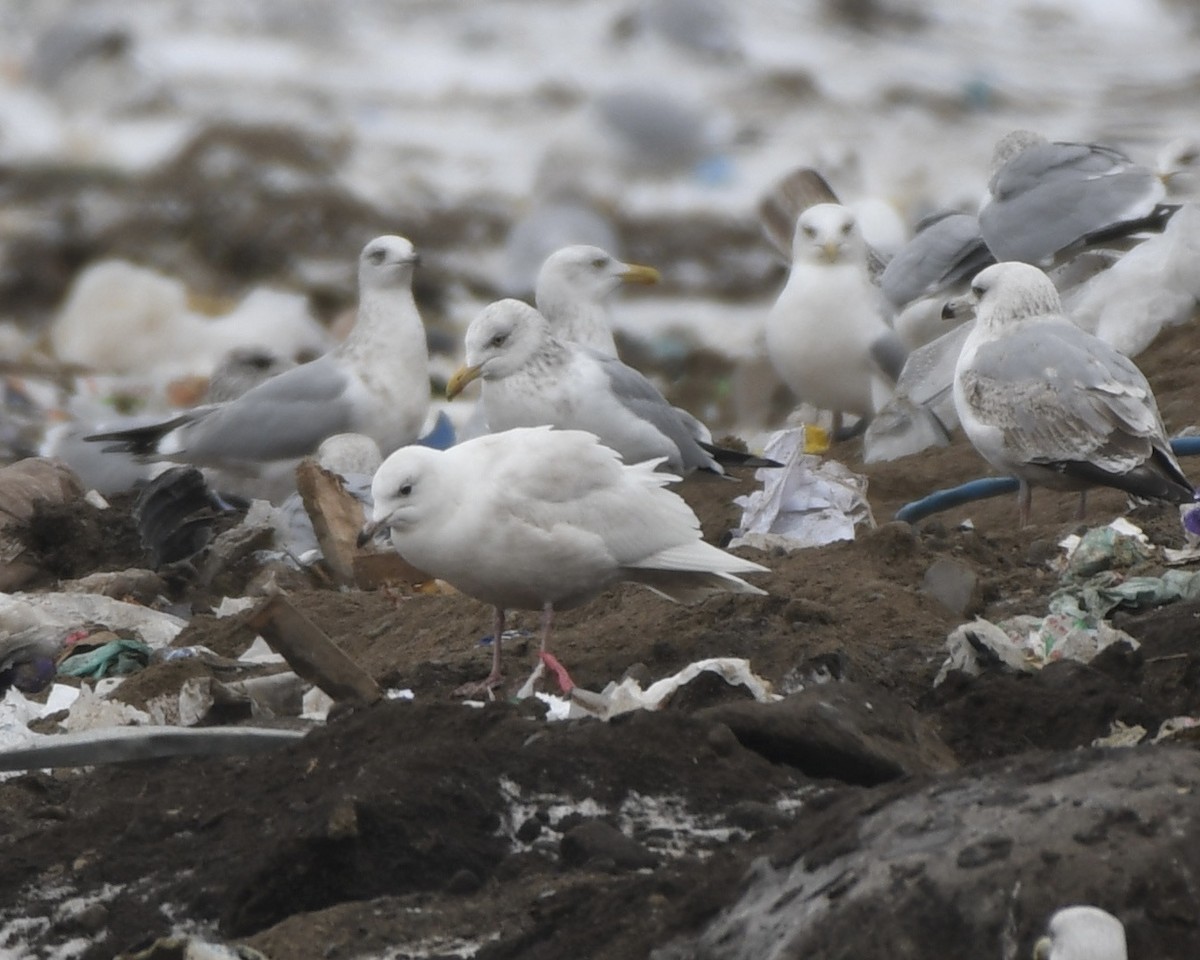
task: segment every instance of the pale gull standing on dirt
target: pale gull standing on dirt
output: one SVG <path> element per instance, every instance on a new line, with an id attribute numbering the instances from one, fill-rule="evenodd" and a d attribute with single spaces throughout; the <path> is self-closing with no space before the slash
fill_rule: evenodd
<path id="1" fill-rule="evenodd" d="M 630 464 L 661 457 L 669 469 L 686 475 L 700 469 L 722 475 L 722 462 L 764 467 L 766 462 L 696 440 L 689 419 L 682 416 L 642 374 L 613 357 L 554 336 L 545 318 L 535 308 L 508 298 L 488 305 L 472 322 L 466 334 L 466 361 L 447 384 L 447 396 L 452 399 L 474 379 L 483 379 L 482 408 L 492 432 L 521 427 L 548 426 L 591 431 Z"/>
<path id="2" fill-rule="evenodd" d="M 269 465 L 293 461 L 315 451 L 323 439 L 337 433 L 361 433 L 371 437 L 385 454 L 417 439 L 429 406 L 428 356 L 424 329 L 412 295 L 412 272 L 418 258 L 411 242 L 399 236 L 383 236 L 368 242 L 359 259 L 360 300 L 356 325 L 344 342 L 321 358 L 278 374 L 229 403 L 207 405 L 152 426 L 97 435 L 93 439 L 114 442 L 114 446 L 151 460 L 171 460 L 255 474 Z"/>
<path id="3" fill-rule="evenodd" d="M 1058 910 L 1048 922 L 1046 933 L 1036 942 L 1033 953 L 1033 960 L 1127 960 L 1126 934 L 1122 922 L 1110 913 L 1094 906 L 1073 906 Z"/>
<path id="4" fill-rule="evenodd" d="M 889 397 L 904 362 L 905 349 L 893 329 L 885 322 L 883 298 L 868 274 L 866 247 L 851 211 L 839 204 L 823 203 L 806 208 L 797 219 L 792 246 L 793 260 L 787 283 L 768 315 L 765 328 L 767 353 L 777 372 L 799 400 L 833 412 L 834 435 L 841 433 L 843 414 L 858 416 L 864 425 Z"/>
<path id="5" fill-rule="evenodd" d="M 985 242 L 998 261 L 1016 260 L 1046 266 L 1059 254 L 1094 244 L 1115 241 L 1144 229 L 1161 229 L 1175 208 L 1161 204 L 1167 189 L 1152 169 L 1135 163 L 1119 151 L 1095 144 L 1050 142 L 1036 133 L 1018 130 L 999 140 L 994 150 L 989 192 L 979 212 L 980 229 Z"/>
<path id="6" fill-rule="evenodd" d="M 623 283 L 652 284 L 659 282 L 660 273 L 652 267 L 621 262 L 603 249 L 594 246 L 573 245 L 557 250 L 545 260 L 538 275 L 534 303 L 550 325 L 550 329 L 559 340 L 572 341 L 613 357 L 617 357 L 608 300 Z"/>
<path id="7" fill-rule="evenodd" d="M 1019 516 L 1022 527 L 1030 521 L 1031 484 L 1083 492 L 1096 485 L 1118 488 L 1139 497 L 1185 503 L 1194 500 L 1194 490 L 1172 453 L 1151 387 L 1133 362 L 1062 315 L 1060 298 L 1052 282 L 1040 269 L 1024 263 L 999 263 L 977 274 L 967 299 L 975 302 L 976 325 L 965 341 L 956 366 L 954 386 L 955 406 L 969 441 L 990 464 L 1019 481 Z M 946 309 L 951 315 L 960 305 L 951 300 Z M 1086 503 L 1081 492 L 1080 516 Z"/>
<path id="8" fill-rule="evenodd" d="M 695 514 L 680 497 L 663 487 L 674 478 L 655 470 L 657 460 L 627 466 L 591 433 L 538 428 L 514 430 L 478 437 L 442 451 L 413 446 L 395 452 L 382 464 L 372 483 L 373 511 L 360 543 L 388 528 L 394 548 L 406 561 L 496 609 L 492 669 L 485 681 L 462 688 L 460 694 L 487 693 L 501 681 L 501 643 L 506 608 L 542 610 L 541 651 L 545 660 L 554 611 L 579 606 L 620 581 L 639 583 L 675 602 L 694 602 L 715 591 L 764 594 L 736 575 L 768 570 L 703 542 Z M 546 662 L 569 687 L 569 679 L 551 657 Z"/>

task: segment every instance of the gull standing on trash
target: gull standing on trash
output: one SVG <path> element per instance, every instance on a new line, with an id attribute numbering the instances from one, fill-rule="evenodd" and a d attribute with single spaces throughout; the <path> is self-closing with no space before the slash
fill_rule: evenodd
<path id="1" fill-rule="evenodd" d="M 844 414 L 856 415 L 864 425 L 889 397 L 904 362 L 905 350 L 896 333 L 885 323 L 882 296 L 868 275 L 866 246 L 850 209 L 834 203 L 822 203 L 806 208 L 797 219 L 792 246 L 793 261 L 787 282 L 766 320 L 767 354 L 779 375 L 799 400 L 833 412 L 833 433 L 839 435 Z"/>
<path id="2" fill-rule="evenodd" d="M 1119 151 L 1098 144 L 1051 142 L 1031 131 L 1017 130 L 1002 138 L 994 148 L 988 194 L 978 214 L 982 238 L 998 261 L 1021 261 L 1048 267 L 1058 254 L 1090 245 L 1114 241 L 1146 229 L 1161 230 L 1176 207 L 1160 203 L 1166 195 L 1165 185 L 1151 168 L 1135 163 Z"/>
<path id="3" fill-rule="evenodd" d="M 691 603 L 714 591 L 765 594 L 736 575 L 768 571 L 765 567 L 725 552 L 701 539 L 699 522 L 687 503 L 663 486 L 675 478 L 656 471 L 657 460 L 627 466 L 591 433 L 539 427 L 485 435 L 442 451 L 415 446 L 396 451 L 382 465 L 372 481 L 373 513 L 360 538 L 360 543 L 389 528 L 392 545 L 406 561 L 496 609 L 492 669 L 485 681 L 459 689 L 460 696 L 488 692 L 501 681 L 501 643 L 506 608 L 542 610 L 541 648 L 543 659 L 568 690 L 571 682 L 547 650 L 554 611 L 579 606 L 620 581 L 636 582 L 673 601 Z"/>
<path id="4" fill-rule="evenodd" d="M 1195 491 L 1172 452 L 1151 388 L 1134 362 L 1063 317 L 1060 297 L 1051 281 L 1037 266 L 1013 262 L 991 265 L 976 276 L 965 300 L 975 305 L 976 325 L 965 341 L 955 369 L 954 405 L 970 442 L 989 463 L 1019 481 L 1019 516 L 1022 527 L 1030 521 L 1031 485 L 1081 491 L 1079 517 L 1084 513 L 1086 488 L 1098 485 L 1117 488 L 1139 497 L 1185 503 L 1195 500 Z M 945 309 L 951 317 L 964 304 L 952 299 Z"/>
<path id="5" fill-rule="evenodd" d="M 1100 908 L 1084 905 L 1059 909 L 1048 922 L 1046 933 L 1036 943 L 1033 952 L 1033 960 L 1127 960 L 1127 946 L 1124 926 L 1118 918 Z"/>
<path id="6" fill-rule="evenodd" d="M 112 448 L 131 452 L 149 460 L 170 460 L 256 474 L 269 465 L 296 460 L 315 451 L 323 439 L 337 433 L 361 433 L 372 438 L 385 454 L 416 440 L 427 415 L 429 400 L 428 356 L 425 332 L 412 295 L 412 273 L 419 259 L 410 241 L 397 236 L 381 236 L 367 243 L 359 259 L 360 299 L 356 324 L 344 342 L 322 357 L 279 374 L 227 403 L 206 405 L 155 425 L 96 435 L 87 439 L 115 442 Z"/>
<path id="7" fill-rule="evenodd" d="M 495 432 L 521 427 L 547 426 L 591 431 L 630 464 L 658 458 L 664 460 L 668 469 L 686 475 L 700 469 L 723 475 L 722 463 L 755 466 L 768 466 L 768 462 L 696 440 L 689 417 L 672 407 L 647 378 L 619 360 L 579 344 L 556 338 L 541 313 L 521 301 L 506 299 L 489 304 L 469 326 L 466 336 L 466 362 L 449 380 L 446 397 L 453 399 L 472 380 L 483 379 L 482 407 L 489 426 Z"/>
<path id="8" fill-rule="evenodd" d="M 660 273 L 652 267 L 622 262 L 597 246 L 572 245 L 560 249 L 549 256 L 542 265 L 536 282 L 535 305 L 550 324 L 551 331 L 560 340 L 578 343 L 612 357 L 617 355 L 608 303 L 609 299 L 621 284 L 653 284 L 659 281 Z"/>

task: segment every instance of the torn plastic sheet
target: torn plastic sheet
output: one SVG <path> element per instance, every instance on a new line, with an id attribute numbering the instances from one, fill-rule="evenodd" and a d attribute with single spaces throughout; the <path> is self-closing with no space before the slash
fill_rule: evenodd
<path id="1" fill-rule="evenodd" d="M 545 676 L 545 665 L 540 662 L 517 694 L 517 700 L 535 696 L 550 706 L 547 719 L 556 720 L 592 717 L 604 720 L 636 710 L 658 710 L 679 689 L 705 673 L 716 673 L 732 686 L 745 686 L 756 701 L 766 702 L 782 698 L 773 693 L 768 682 L 752 672 L 749 661 L 739 658 L 721 657 L 694 662 L 671 676 L 659 680 L 644 689 L 636 679 L 628 676 L 608 684 L 598 693 L 575 687 L 568 698 L 552 694 L 535 693 L 536 684 Z"/>

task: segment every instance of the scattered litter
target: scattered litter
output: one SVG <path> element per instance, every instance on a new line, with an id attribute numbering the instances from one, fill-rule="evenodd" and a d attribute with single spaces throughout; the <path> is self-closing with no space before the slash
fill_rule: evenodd
<path id="1" fill-rule="evenodd" d="M 260 598 L 252 597 L 231 597 L 225 596 L 213 611 L 213 615 L 219 619 L 237 615 L 253 608 L 261 602 Z"/>
<path id="2" fill-rule="evenodd" d="M 1093 740 L 1091 746 L 1096 747 L 1133 747 L 1141 743 L 1146 738 L 1147 730 L 1139 724 L 1127 725 L 1118 720 L 1114 720 L 1107 735 Z"/>
<path id="3" fill-rule="evenodd" d="M 154 721 L 150 714 L 129 704 L 110 699 L 84 683 L 75 702 L 71 706 L 61 725 L 69 734 L 103 730 L 134 725 L 149 725 Z"/>
<path id="4" fill-rule="evenodd" d="M 1059 568 L 1065 577 L 1085 578 L 1101 571 L 1117 568 L 1123 569 L 1154 559 L 1156 548 L 1140 528 L 1125 518 L 1118 518 L 1106 526 L 1089 529 L 1082 537 L 1073 534 L 1058 543 L 1065 550 L 1065 565 Z"/>
<path id="5" fill-rule="evenodd" d="M 91 637 L 73 645 L 72 650 L 58 665 L 58 673 L 69 676 L 95 678 L 126 675 L 144 668 L 150 661 L 151 647 L 134 640 L 115 638 L 96 645 Z M 98 637 L 113 637 L 111 633 L 104 631 Z"/>
<path id="6" fill-rule="evenodd" d="M 1148 742 L 1156 744 L 1167 741 L 1191 741 L 1200 740 L 1200 718 L 1185 716 L 1177 716 L 1163 720 L 1156 734 Z M 1108 734 L 1093 741 L 1091 746 L 1102 747 L 1134 747 L 1146 741 L 1148 731 L 1140 725 L 1127 725 L 1118 720 L 1114 720 Z"/>
<path id="7" fill-rule="evenodd" d="M 119 635 L 131 635 L 155 649 L 167 646 L 187 624 L 183 619 L 142 606 L 97 594 L 54 592 L 38 594 L 0 594 L 0 629 L 8 630 L 9 618 L 20 618 L 60 627 L 65 635 L 83 624 L 100 625 Z"/>
<path id="8" fill-rule="evenodd" d="M 636 710 L 658 710 L 680 688 L 704 673 L 716 673 L 732 686 L 745 686 L 756 701 L 765 702 L 782 699 L 771 691 L 769 683 L 753 673 L 747 659 L 723 657 L 694 662 L 673 675 L 657 681 L 644 690 L 635 678 L 627 676 L 618 682 L 610 682 L 599 694 L 574 686 L 569 698 L 535 692 L 536 684 L 545 676 L 545 665 L 541 661 L 517 694 L 517 700 L 535 696 L 549 706 L 549 720 L 573 719 L 590 716 L 605 720 Z"/>
<path id="9" fill-rule="evenodd" d="M 1026 615 L 1010 618 L 995 624 L 980 617 L 954 629 L 945 641 L 949 654 L 934 681 L 938 687 L 954 669 L 974 677 L 993 667 L 1004 667 L 1016 672 L 1033 673 L 1052 662 L 1068 659 L 1086 663 L 1114 643 L 1124 643 L 1134 650 L 1140 646 L 1135 639 L 1098 617 L 1076 611 L 1072 613 L 1052 613 L 1042 618 Z"/>
<path id="10" fill-rule="evenodd" d="M 784 468 L 760 469 L 755 474 L 763 487 L 733 501 L 743 508 L 743 515 L 729 547 L 748 546 L 765 549 L 781 546 L 789 550 L 854 539 L 856 526 L 862 522 L 874 527 L 874 520 L 866 498 L 867 480 L 838 462 L 805 453 L 806 428 L 801 427 L 772 433 L 762 454 L 784 464 Z"/>
<path id="11" fill-rule="evenodd" d="M 1068 584 L 1050 597 L 1049 610 L 1060 612 L 1085 611 L 1089 616 L 1106 617 L 1115 609 L 1142 609 L 1160 606 L 1180 600 L 1200 598 L 1200 573 L 1169 569 L 1160 576 L 1145 576 L 1127 577 L 1115 571 L 1106 569 L 1080 584 Z"/>

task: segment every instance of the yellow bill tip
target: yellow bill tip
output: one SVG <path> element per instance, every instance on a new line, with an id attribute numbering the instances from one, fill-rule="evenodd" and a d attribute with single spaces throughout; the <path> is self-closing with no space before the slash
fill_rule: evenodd
<path id="1" fill-rule="evenodd" d="M 628 284 L 642 284 L 649 285 L 658 283 L 661 279 L 661 273 L 653 267 L 635 264 L 628 264 L 625 271 L 621 275 L 621 280 Z"/>
<path id="2" fill-rule="evenodd" d="M 479 366 L 463 365 L 451 377 L 446 386 L 446 396 L 448 400 L 453 400 L 470 383 L 480 377 L 481 371 Z"/>

